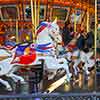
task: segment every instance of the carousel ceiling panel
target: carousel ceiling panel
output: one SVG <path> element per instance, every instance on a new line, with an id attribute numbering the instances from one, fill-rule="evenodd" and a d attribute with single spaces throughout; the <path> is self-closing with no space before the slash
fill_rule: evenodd
<path id="1" fill-rule="evenodd" d="M 62 2 L 84 2 L 88 3 L 89 1 L 90 4 L 94 4 L 94 1 L 96 0 L 38 0 L 36 1 L 47 2 L 52 2 L 56 1 L 61 3 Z M 32 0 L 0 0 L 0 3 L 11 3 L 24 2 L 30 2 Z M 35 0 L 33 0 L 33 1 L 34 1 Z"/>
<path id="2" fill-rule="evenodd" d="M 93 5 L 94 5 L 94 2 L 95 0 L 36 0 L 38 2 L 39 1 L 41 2 L 41 4 L 45 4 L 46 6 L 47 4 L 59 5 L 59 6 L 72 6 L 77 8 L 82 8 L 82 9 L 85 8 L 85 10 L 88 8 L 87 6 L 89 5 L 89 6 L 91 6 L 92 9 L 94 9 Z M 17 3 L 29 3 L 30 4 L 31 0 L 0 0 L 0 5 L 4 4 L 5 5 L 5 4 L 8 5 L 8 4 L 17 4 Z M 33 2 L 35 1 L 33 0 Z M 85 5 L 85 6 L 84 5 Z M 84 6 L 84 7 L 83 6 Z"/>
<path id="3" fill-rule="evenodd" d="M 24 3 L 30 3 L 32 1 L 30 0 L 0 0 L 0 4 L 2 5 L 3 4 L 11 4 Z M 46 2 L 50 0 L 37 0 L 35 1 L 41 1 L 39 2 L 46 4 L 44 3 L 48 3 Z M 34 3 L 34 0 L 33 1 Z"/>

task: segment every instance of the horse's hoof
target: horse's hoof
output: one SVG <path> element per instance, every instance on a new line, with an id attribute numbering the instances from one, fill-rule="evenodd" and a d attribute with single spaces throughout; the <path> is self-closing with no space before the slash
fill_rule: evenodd
<path id="1" fill-rule="evenodd" d="M 7 91 L 13 91 L 11 87 L 7 87 L 7 89 L 6 87 Z"/>
<path id="2" fill-rule="evenodd" d="M 70 83 L 72 78 L 72 74 L 70 73 L 67 77 L 66 81 L 65 79 L 65 84 L 69 84 Z"/>
<path id="3" fill-rule="evenodd" d="M 69 80 L 65 80 L 64 83 L 65 84 L 67 85 L 71 82 Z"/>
<path id="4" fill-rule="evenodd" d="M 17 83 L 23 84 L 21 85 L 27 84 L 27 82 L 23 80 L 24 81 L 18 80 Z"/>
<path id="5" fill-rule="evenodd" d="M 95 69 L 94 65 L 93 67 L 87 69 L 90 71 L 94 70 Z"/>
<path id="6" fill-rule="evenodd" d="M 27 82 L 23 81 L 20 83 L 24 85 L 25 84 L 27 84 Z"/>
<path id="7" fill-rule="evenodd" d="M 68 84 L 68 81 L 66 80 L 65 79 L 64 84 Z"/>
<path id="8" fill-rule="evenodd" d="M 67 77 L 66 81 L 69 83 L 70 83 L 72 75 L 71 72 Z"/>
<path id="9" fill-rule="evenodd" d="M 47 90 L 44 92 L 42 93 L 46 94 L 50 92 L 51 91 Z"/>
<path id="10" fill-rule="evenodd" d="M 90 74 L 90 72 L 88 70 L 85 72 L 88 77 Z"/>

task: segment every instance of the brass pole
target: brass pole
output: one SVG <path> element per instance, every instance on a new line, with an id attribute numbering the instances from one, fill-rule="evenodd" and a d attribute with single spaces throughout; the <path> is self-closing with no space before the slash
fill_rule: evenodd
<path id="1" fill-rule="evenodd" d="M 39 23 L 40 19 L 39 21 L 40 15 L 40 0 L 38 0 L 38 13 L 37 24 L 38 27 Z"/>
<path id="2" fill-rule="evenodd" d="M 77 24 L 76 19 L 76 8 L 74 11 L 74 32 L 76 32 L 76 22 Z"/>
<path id="3" fill-rule="evenodd" d="M 89 32 L 89 12 L 87 10 L 87 32 Z"/>
<path id="4" fill-rule="evenodd" d="M 95 0 L 95 36 L 94 34 L 95 38 L 94 41 L 95 45 L 94 43 L 95 51 L 95 60 L 96 58 L 96 52 L 97 44 L 96 46 L 97 34 L 97 0 Z"/>
<path id="5" fill-rule="evenodd" d="M 34 26 L 35 24 L 35 35 L 36 33 L 37 21 L 37 9 L 36 11 L 37 7 L 36 0 L 34 0 L 34 11 L 35 21 Z"/>
<path id="6" fill-rule="evenodd" d="M 16 20 L 16 43 L 20 42 L 19 41 L 19 39 L 18 36 L 19 38 L 18 33 L 18 20 Z"/>
<path id="7" fill-rule="evenodd" d="M 35 34 L 33 26 L 35 25 L 34 16 L 33 4 L 33 0 L 31 0 L 31 11 L 32 23 L 32 31 L 33 37 L 33 41 L 34 43 L 35 35 Z"/>

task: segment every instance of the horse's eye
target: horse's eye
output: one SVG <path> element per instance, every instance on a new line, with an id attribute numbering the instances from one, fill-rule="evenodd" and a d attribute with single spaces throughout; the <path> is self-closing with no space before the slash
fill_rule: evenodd
<path id="1" fill-rule="evenodd" d="M 53 32 L 54 35 L 55 33 L 55 31 L 51 31 Z"/>
<path id="2" fill-rule="evenodd" d="M 58 40 L 59 40 L 58 36 L 57 39 Z"/>

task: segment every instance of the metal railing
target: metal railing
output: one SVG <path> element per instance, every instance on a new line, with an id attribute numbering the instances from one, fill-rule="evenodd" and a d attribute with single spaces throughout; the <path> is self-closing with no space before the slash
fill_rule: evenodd
<path id="1" fill-rule="evenodd" d="M 55 93 L 47 94 L 42 93 L 34 94 L 27 94 L 13 95 L 0 95 L 0 100 L 100 100 L 100 93 L 93 92 L 91 93 L 63 93 L 65 94 L 61 93 L 63 94 L 59 93 Z"/>

